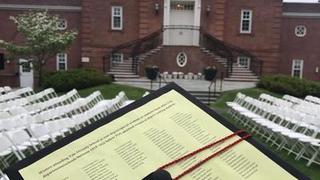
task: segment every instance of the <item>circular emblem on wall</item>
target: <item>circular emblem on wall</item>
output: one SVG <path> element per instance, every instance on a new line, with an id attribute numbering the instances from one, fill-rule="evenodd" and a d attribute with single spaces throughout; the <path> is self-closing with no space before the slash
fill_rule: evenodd
<path id="1" fill-rule="evenodd" d="M 179 53 L 178 54 L 176 58 L 177 64 L 179 67 L 184 67 L 187 63 L 187 54 L 183 52 L 181 52 Z"/>
<path id="2" fill-rule="evenodd" d="M 295 27 L 295 35 L 298 37 L 304 37 L 306 34 L 307 30 L 306 26 L 302 25 L 299 25 Z"/>

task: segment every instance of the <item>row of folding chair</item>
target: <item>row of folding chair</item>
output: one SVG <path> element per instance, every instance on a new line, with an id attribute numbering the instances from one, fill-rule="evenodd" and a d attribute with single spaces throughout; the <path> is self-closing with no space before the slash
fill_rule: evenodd
<path id="1" fill-rule="evenodd" d="M 258 99 L 261 101 L 266 102 L 270 104 L 277 105 L 275 106 L 280 106 L 284 107 L 284 106 L 288 107 L 292 107 L 293 105 L 293 103 L 287 101 L 276 97 L 272 96 L 268 94 L 263 93 L 261 94 L 260 95 Z"/>
<path id="2" fill-rule="evenodd" d="M 46 110 L 61 106 L 72 103 L 73 102 L 77 99 L 81 97 L 80 96 L 77 90 L 74 89 L 63 95 L 58 97 L 54 97 L 46 101 L 31 104 L 24 107 L 29 111 L 34 113 L 38 113 L 42 111 L 46 111 Z"/>
<path id="3" fill-rule="evenodd" d="M 305 100 L 313 103 L 318 104 L 320 105 L 320 98 L 309 95 L 305 97 Z"/>
<path id="4" fill-rule="evenodd" d="M 289 95 L 287 95 L 287 94 L 283 96 L 282 99 L 286 100 L 294 104 L 300 104 L 304 102 L 305 100 L 299 98 Z"/>
<path id="5" fill-rule="evenodd" d="M 288 107 L 305 114 L 307 114 L 320 118 L 320 105 L 315 104 L 292 96 L 286 95 L 284 95 L 282 99 L 263 93 L 259 96 L 259 100 L 281 107 Z"/>
<path id="6" fill-rule="evenodd" d="M 58 96 L 54 89 L 53 88 L 49 88 L 47 89 L 46 89 L 33 95 L 27 96 L 26 98 L 29 102 L 31 104 L 47 101 L 56 97 L 58 97 Z"/>
<path id="7" fill-rule="evenodd" d="M 109 114 L 132 102 L 127 97 L 124 92 L 120 92 L 115 98 L 109 100 L 105 100 L 99 91 L 94 92 L 85 98 L 79 98 L 78 93 L 74 93 L 77 91 L 72 91 L 72 93 L 68 93 L 67 97 L 71 99 L 64 105 L 44 111 L 39 114 L 52 110 L 51 114 L 43 114 L 42 120 L 39 121 L 38 114 L 23 113 L 0 121 L 0 127 L 5 127 L 1 133 L 0 131 L 0 142 L 4 142 L 0 149 L 0 157 L 6 168 L 10 163 L 7 162 L 8 158 L 13 156 L 16 161 L 22 160 L 31 153 L 35 152 L 56 141 L 80 129 L 93 122 L 101 120 Z M 48 117 L 52 117 L 49 120 Z"/>
<path id="8" fill-rule="evenodd" d="M 14 91 L 12 92 L 21 97 L 25 97 L 35 94 L 34 90 L 30 87 L 24 87 L 26 88 L 21 88 Z"/>
<path id="9" fill-rule="evenodd" d="M 45 101 L 49 100 L 55 97 L 57 97 L 57 95 L 53 89 L 51 88 L 47 89 L 46 89 L 36 94 L 24 97 L 20 97 L 13 99 L 11 99 L 5 102 L 0 103 L 0 110 L 7 109 L 8 107 L 17 106 L 27 106 L 31 104 Z M 13 95 L 16 93 L 12 93 Z"/>
<path id="10" fill-rule="evenodd" d="M 8 86 L 3 86 L 5 87 L 0 87 L 0 96 L 10 92 L 11 90 L 12 92 L 12 88 Z"/>
<path id="11" fill-rule="evenodd" d="M 62 117 L 70 117 L 76 114 L 82 113 L 83 112 L 93 107 L 95 104 L 104 99 L 102 95 L 98 90 L 87 97 L 85 98 L 81 98 L 73 99 L 76 101 L 74 101 L 69 104 L 63 105 L 50 109 L 47 110 L 35 115 L 37 122 L 43 122 Z"/>
<path id="12" fill-rule="evenodd" d="M 277 106 L 274 106 L 264 102 L 251 98 L 239 93 L 233 102 L 226 103 L 230 108 L 232 116 L 240 123 L 263 138 L 265 138 L 267 142 L 271 141 L 273 145 L 277 145 L 279 149 L 284 149 L 288 151 L 288 154 L 295 154 L 297 160 L 302 158 L 308 161 L 308 166 L 314 163 L 320 164 L 320 160 L 319 151 L 320 149 L 319 128 L 298 119 L 294 119 L 294 116 L 288 117 L 287 114 L 281 114 L 282 110 Z M 285 107 L 288 112 L 286 113 L 293 113 L 292 109 Z M 299 117 L 301 118 L 310 119 L 310 117 Z"/>

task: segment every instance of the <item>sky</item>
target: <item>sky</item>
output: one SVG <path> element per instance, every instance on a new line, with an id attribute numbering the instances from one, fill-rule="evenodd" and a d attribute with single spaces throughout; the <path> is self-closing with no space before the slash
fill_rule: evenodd
<path id="1" fill-rule="evenodd" d="M 314 2 L 318 2 L 318 0 L 283 0 L 283 2 L 309 2 L 307 3 L 311 2 L 310 3 Z"/>

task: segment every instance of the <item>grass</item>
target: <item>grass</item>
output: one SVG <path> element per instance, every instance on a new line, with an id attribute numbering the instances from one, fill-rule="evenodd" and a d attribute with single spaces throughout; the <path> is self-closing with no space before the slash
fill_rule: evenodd
<path id="1" fill-rule="evenodd" d="M 244 128 L 239 126 L 233 118 L 227 113 L 228 107 L 226 106 L 226 102 L 231 101 L 233 101 L 235 97 L 238 92 L 241 92 L 245 94 L 254 98 L 257 98 L 261 93 L 265 93 L 270 94 L 277 97 L 282 97 L 282 95 L 280 94 L 273 93 L 263 89 L 255 88 L 249 88 L 251 89 L 246 89 L 230 91 L 224 92 L 220 98 L 213 104 L 210 106 L 216 111 L 227 119 L 231 123 L 239 128 Z M 288 156 L 286 152 L 284 151 L 278 151 L 276 150 L 268 144 L 258 137 L 254 137 L 254 139 L 271 151 L 283 160 L 285 161 L 294 167 L 307 176 L 311 179 L 317 180 L 320 179 L 320 166 L 314 164 L 309 167 L 306 166 L 306 161 L 298 161 L 294 160 L 294 156 Z"/>
<path id="2" fill-rule="evenodd" d="M 140 88 L 133 87 L 124 85 L 112 84 L 106 84 L 108 85 L 103 85 L 90 88 L 84 89 L 78 91 L 81 96 L 84 97 L 88 96 L 89 95 L 93 92 L 98 90 L 101 91 L 101 92 L 105 98 L 106 99 L 111 99 L 115 97 L 120 91 L 124 91 L 128 97 L 129 99 L 136 100 L 142 97 L 142 96 L 147 90 Z"/>

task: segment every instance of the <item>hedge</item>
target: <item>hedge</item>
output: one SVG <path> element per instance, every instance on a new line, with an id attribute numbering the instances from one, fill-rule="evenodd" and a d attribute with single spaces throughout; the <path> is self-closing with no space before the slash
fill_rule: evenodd
<path id="1" fill-rule="evenodd" d="M 313 81 L 302 79 L 292 77 L 284 75 L 269 75 L 261 77 L 261 78 L 257 85 L 258 87 L 263 88 L 276 93 L 284 94 L 288 94 L 297 97 L 303 98 L 308 95 L 310 95 L 320 97 L 320 83 Z"/>
<path id="2" fill-rule="evenodd" d="M 45 74 L 44 78 L 43 83 L 44 88 L 53 88 L 58 92 L 66 92 L 71 90 L 75 88 L 76 89 L 82 89 L 86 88 L 103 84 L 108 84 L 111 82 L 111 78 L 107 76 L 104 75 L 104 74 L 91 69 L 74 69 L 76 70 L 52 72 Z"/>

